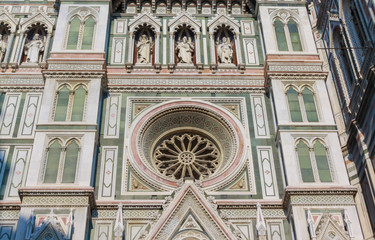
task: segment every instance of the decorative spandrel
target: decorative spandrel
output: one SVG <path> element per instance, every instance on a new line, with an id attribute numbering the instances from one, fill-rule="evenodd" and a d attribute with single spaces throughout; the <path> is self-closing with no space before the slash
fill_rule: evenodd
<path id="1" fill-rule="evenodd" d="M 221 162 L 220 151 L 212 141 L 198 134 L 184 134 L 182 135 L 175 135 L 166 139 L 158 146 L 156 148 L 154 152 L 154 163 L 159 171 L 165 176 L 175 179 L 179 179 L 187 177 L 191 177 L 197 179 L 201 179 L 210 176 L 217 169 Z"/>

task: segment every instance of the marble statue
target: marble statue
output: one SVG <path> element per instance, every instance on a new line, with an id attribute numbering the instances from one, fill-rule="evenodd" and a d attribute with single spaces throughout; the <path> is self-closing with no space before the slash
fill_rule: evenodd
<path id="1" fill-rule="evenodd" d="M 25 45 L 25 54 L 27 55 L 26 62 L 31 63 L 39 63 L 40 53 L 44 51 L 44 41 L 40 39 L 40 35 L 37 33 L 36 33 L 31 41 Z"/>
<path id="2" fill-rule="evenodd" d="M 233 62 L 233 51 L 231 43 L 230 43 L 226 37 L 223 37 L 222 39 L 222 43 L 220 44 L 218 44 L 217 51 L 219 63 L 226 64 L 232 64 Z"/>
<path id="3" fill-rule="evenodd" d="M 150 63 L 151 49 L 152 45 L 152 41 L 150 40 L 149 39 L 147 35 L 143 34 L 139 39 L 138 43 L 137 44 L 138 59 L 137 62 L 140 63 Z"/>
<path id="4" fill-rule="evenodd" d="M 178 52 L 178 63 L 181 63 L 192 64 L 193 59 L 192 57 L 194 50 L 194 45 L 192 41 L 185 36 L 178 42 L 176 48 Z"/>
<path id="5" fill-rule="evenodd" d="M 6 51 L 7 44 L 5 40 L 4 41 L 3 36 L 4 35 L 0 34 L 0 61 L 1 63 L 4 59 L 4 58 Z"/>

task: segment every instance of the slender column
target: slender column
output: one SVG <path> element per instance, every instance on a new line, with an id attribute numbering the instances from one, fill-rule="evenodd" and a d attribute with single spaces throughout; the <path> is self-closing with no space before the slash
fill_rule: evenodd
<path id="1" fill-rule="evenodd" d="M 236 33 L 235 36 L 235 44 L 236 48 L 237 60 L 238 64 L 243 64 L 242 59 L 242 50 L 240 46 L 239 33 Z"/>
<path id="2" fill-rule="evenodd" d="M 175 45 L 174 42 L 174 33 L 172 32 L 170 32 L 170 58 L 169 63 L 171 64 L 175 64 L 175 58 L 174 60 L 175 55 L 174 46 Z"/>
<path id="3" fill-rule="evenodd" d="M 9 60 L 11 53 L 13 45 L 15 33 L 14 32 L 10 32 L 12 33 L 10 34 L 8 42 L 5 56 L 3 62 L 8 64 Z"/>
<path id="4" fill-rule="evenodd" d="M 154 63 L 156 64 L 160 64 L 159 56 L 160 48 L 160 32 L 157 32 L 156 34 L 155 49 L 155 53 L 154 55 L 155 59 Z"/>
<path id="5" fill-rule="evenodd" d="M 212 64 L 216 64 L 215 48 L 214 35 L 215 34 L 210 32 L 209 34 L 210 40 L 210 54 L 211 58 L 210 56 L 211 60 L 210 63 Z"/>
<path id="6" fill-rule="evenodd" d="M 49 33 L 48 32 L 46 41 L 45 45 L 44 52 L 42 60 L 42 62 L 46 62 L 46 60 L 48 53 L 51 36 L 51 33 Z"/>
<path id="7" fill-rule="evenodd" d="M 199 32 L 195 34 L 195 40 L 196 56 L 196 64 L 200 64 L 201 62 L 201 56 L 200 41 L 200 32 Z"/>
<path id="8" fill-rule="evenodd" d="M 25 32 L 21 32 L 20 40 L 19 42 L 17 51 L 15 57 L 14 62 L 18 63 L 19 65 L 21 58 L 24 47 L 25 40 L 26 34 Z"/>
<path id="9" fill-rule="evenodd" d="M 134 48 L 133 50 L 134 44 L 134 34 L 133 32 L 129 32 L 130 36 L 129 42 L 129 46 L 128 50 L 129 48 L 128 57 L 128 63 L 133 64 L 133 56 Z"/>

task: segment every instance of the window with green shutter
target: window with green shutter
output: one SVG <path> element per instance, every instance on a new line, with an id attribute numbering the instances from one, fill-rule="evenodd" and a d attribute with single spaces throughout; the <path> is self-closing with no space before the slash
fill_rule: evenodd
<path id="1" fill-rule="evenodd" d="M 58 91 L 57 100 L 55 111 L 55 115 L 54 120 L 57 121 L 66 121 L 67 112 L 68 108 L 69 101 L 70 91 L 67 87 L 68 86 L 65 86 Z"/>
<path id="2" fill-rule="evenodd" d="M 275 30 L 278 47 L 278 50 L 281 51 L 288 51 L 288 46 L 285 31 L 284 24 L 278 19 L 276 19 L 274 23 Z"/>
<path id="3" fill-rule="evenodd" d="M 66 149 L 65 159 L 64 166 L 63 170 L 62 183 L 74 183 L 76 174 L 78 156 L 79 152 L 79 145 L 78 145 L 76 140 L 72 140 L 72 141 L 68 143 L 68 145 Z"/>
<path id="4" fill-rule="evenodd" d="M 90 50 L 92 49 L 95 25 L 95 21 L 93 17 L 89 17 L 85 22 L 84 24 L 84 28 L 82 40 L 82 45 L 81 49 L 84 50 Z"/>
<path id="5" fill-rule="evenodd" d="M 301 140 L 297 145 L 297 153 L 299 161 L 300 168 L 303 182 L 315 182 L 312 166 L 311 162 L 310 153 L 308 145 Z"/>
<path id="6" fill-rule="evenodd" d="M 315 103 L 314 99 L 314 95 L 312 91 L 309 88 L 305 87 L 302 92 L 303 100 L 305 108 L 307 119 L 310 122 L 317 122 L 319 121 L 318 117 Z"/>
<path id="7" fill-rule="evenodd" d="M 81 22 L 77 15 L 76 17 L 73 18 L 70 23 L 69 32 L 66 49 L 73 50 L 73 49 L 77 49 L 79 37 L 80 27 L 81 29 Z"/>
<path id="8" fill-rule="evenodd" d="M 294 52 L 295 51 L 302 51 L 302 47 L 300 37 L 299 31 L 297 23 L 293 20 L 289 20 L 288 24 L 288 28 L 290 36 L 292 47 Z"/>
<path id="9" fill-rule="evenodd" d="M 290 113 L 292 122 L 302 122 L 302 116 L 299 101 L 298 94 L 296 90 L 294 88 L 290 87 L 287 91 L 287 95 Z"/>
<path id="10" fill-rule="evenodd" d="M 332 178 L 329 166 L 326 150 L 325 146 L 319 141 L 316 141 L 315 145 L 314 143 L 314 153 L 317 166 L 320 180 L 322 182 L 332 182 Z"/>
<path id="11" fill-rule="evenodd" d="M 57 139 L 49 146 L 47 154 L 47 160 L 44 177 L 44 183 L 56 183 L 57 179 L 59 166 L 62 148 L 60 143 Z"/>
<path id="12" fill-rule="evenodd" d="M 86 94 L 87 93 L 84 87 L 82 86 L 80 86 L 80 87 L 76 89 L 74 93 L 73 104 L 72 110 L 71 121 L 81 121 L 83 120 L 84 106 L 85 106 Z"/>

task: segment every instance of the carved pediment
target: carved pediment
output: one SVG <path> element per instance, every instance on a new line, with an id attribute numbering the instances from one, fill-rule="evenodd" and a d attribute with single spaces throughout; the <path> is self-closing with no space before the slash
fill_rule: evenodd
<path id="1" fill-rule="evenodd" d="M 55 19 L 50 18 L 46 13 L 42 12 L 37 12 L 39 13 L 36 13 L 30 17 L 26 19 L 22 19 L 21 24 L 21 32 L 25 32 L 34 24 L 41 23 L 39 24 L 44 25 L 48 33 L 51 33 L 53 29 L 55 23 Z"/>
<path id="2" fill-rule="evenodd" d="M 185 25 L 191 28 L 195 33 L 199 33 L 200 31 L 201 24 L 197 21 L 190 15 L 186 12 L 184 12 L 182 13 L 177 15 L 168 25 L 170 29 L 170 32 L 174 32 L 180 28 L 181 26 Z"/>
<path id="3" fill-rule="evenodd" d="M 157 18 L 148 13 L 141 13 L 143 14 L 138 14 L 134 19 L 129 22 L 129 30 L 130 32 L 134 32 L 138 30 L 141 26 L 148 26 L 156 33 L 160 33 L 160 29 L 162 25 L 160 21 L 161 20 Z"/>
<path id="4" fill-rule="evenodd" d="M 215 18 L 208 22 L 207 26 L 209 29 L 209 33 L 212 33 L 216 32 L 219 27 L 222 26 L 228 27 L 233 33 L 239 33 L 240 25 L 238 21 L 233 18 L 226 15 L 217 15 Z"/>
<path id="5" fill-rule="evenodd" d="M 350 238 L 343 226 L 340 226 L 334 218 L 327 211 L 322 217 L 317 228 L 316 232 L 317 240 L 323 240 L 327 239 L 338 240 L 350 240 Z"/>
<path id="6" fill-rule="evenodd" d="M 4 24 L 9 26 L 11 28 L 9 29 L 11 32 L 15 32 L 17 27 L 18 21 L 20 20 L 13 18 L 13 17 L 10 13 L 4 10 L 3 10 L 1 11 L 0 12 L 0 22 L 4 22 Z"/>
<path id="7" fill-rule="evenodd" d="M 160 217 L 158 222 L 152 227 L 146 239 L 163 239 L 171 239 L 173 236 L 180 237 L 176 239 L 185 239 L 185 237 L 194 237 L 198 239 L 237 239 L 218 214 L 215 208 L 215 204 L 207 199 L 202 191 L 192 182 L 186 182 L 176 194 L 174 198 L 168 202 L 168 204 Z"/>

